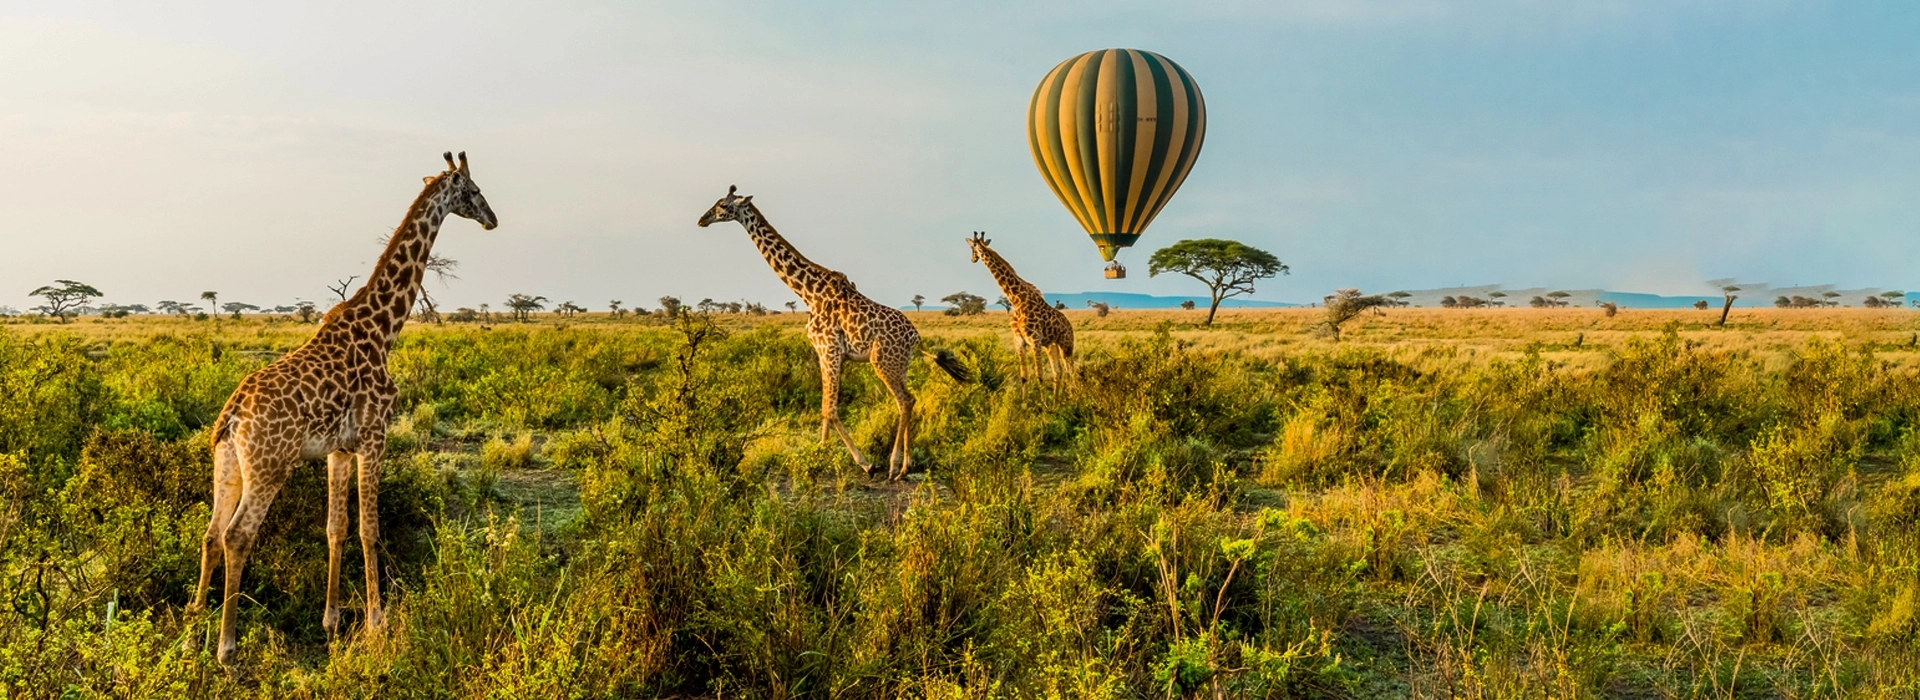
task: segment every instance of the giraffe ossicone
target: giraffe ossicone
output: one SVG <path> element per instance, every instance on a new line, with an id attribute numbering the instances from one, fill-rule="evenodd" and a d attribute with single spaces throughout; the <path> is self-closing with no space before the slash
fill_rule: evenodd
<path id="1" fill-rule="evenodd" d="M 202 544 L 200 573 L 188 613 L 203 612 L 214 568 L 225 568 L 218 660 L 231 663 L 237 648 L 237 612 L 242 574 L 273 499 L 291 473 L 303 461 L 325 456 L 328 470 L 328 594 L 322 621 L 329 634 L 337 633 L 340 616 L 339 572 L 347 531 L 348 484 L 358 466 L 359 527 L 366 577 L 364 626 L 372 630 L 384 626 L 377 555 L 379 468 L 396 389 L 388 371 L 387 354 L 416 300 L 434 242 L 447 215 L 472 219 L 489 231 L 497 226 L 497 218 L 471 176 L 465 153 L 446 152 L 447 171 L 429 177 L 359 292 L 327 313 L 313 339 L 243 379 L 223 407 L 211 430 L 214 460 L 212 513 Z"/>

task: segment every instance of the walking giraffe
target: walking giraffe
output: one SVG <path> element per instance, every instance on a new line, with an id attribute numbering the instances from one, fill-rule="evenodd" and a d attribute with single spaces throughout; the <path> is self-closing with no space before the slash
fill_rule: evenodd
<path id="1" fill-rule="evenodd" d="M 1014 344 L 1023 381 L 1027 379 L 1028 356 L 1032 355 L 1035 377 L 1042 377 L 1047 373 L 1040 360 L 1043 354 L 1052 370 L 1054 390 L 1059 390 L 1063 375 L 1070 383 L 1073 379 L 1072 361 L 1074 345 L 1072 326 L 1063 313 L 1048 303 L 1039 288 L 1020 277 L 1002 256 L 990 248 L 990 241 L 983 232 L 975 232 L 967 241 L 971 250 L 971 261 L 985 264 L 1010 304 L 1009 317 L 1014 336 Z"/>
<path id="2" fill-rule="evenodd" d="M 464 151 L 456 164 L 452 153 L 444 154 L 449 170 L 429 178 L 362 288 L 355 296 L 329 311 L 313 339 L 242 380 L 215 421 L 212 433 L 214 464 L 212 515 L 203 541 L 200 576 L 188 611 L 203 611 L 213 569 L 224 562 L 225 575 L 218 660 L 231 663 L 237 646 L 237 603 L 244 568 L 273 499 L 298 463 L 326 456 L 328 472 L 328 583 L 323 625 L 331 636 L 337 632 L 340 615 L 338 578 L 347 530 L 347 489 L 353 458 L 358 460 L 359 527 L 366 577 L 365 625 L 371 630 L 383 626 L 377 560 L 379 467 L 396 390 L 388 372 L 387 355 L 417 297 L 431 248 L 448 213 L 477 221 L 487 231 L 496 227 L 498 220 L 471 177 Z"/>
<path id="3" fill-rule="evenodd" d="M 716 202 L 697 222 L 703 228 L 715 222 L 739 221 L 774 271 L 807 304 L 810 313 L 806 333 L 819 361 L 822 384 L 822 440 L 826 440 L 830 430 L 838 435 L 856 463 L 869 475 L 874 471 L 840 421 L 838 407 L 841 373 L 845 360 L 869 362 L 890 393 L 899 411 L 887 476 L 893 480 L 901 479 L 912 466 L 910 448 L 914 399 L 907 385 L 907 372 L 915 352 L 928 355 L 934 363 L 956 381 L 968 381 L 968 373 L 955 357 L 943 350 L 935 354 L 919 348 L 919 333 L 901 312 L 862 295 L 844 275 L 808 260 L 770 225 L 748 196 L 736 196 L 737 188 L 730 186 L 728 194 Z"/>

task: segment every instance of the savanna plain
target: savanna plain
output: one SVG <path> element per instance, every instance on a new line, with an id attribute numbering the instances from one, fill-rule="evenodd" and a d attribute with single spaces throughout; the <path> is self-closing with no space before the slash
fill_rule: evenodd
<path id="1" fill-rule="evenodd" d="M 1201 311 L 1068 311 L 1079 337 L 1079 381 L 1066 391 L 1019 379 L 1003 315 L 910 314 L 933 347 L 955 351 L 977 376 L 963 385 L 916 361 L 915 473 L 899 483 L 869 477 L 819 431 L 819 378 L 797 314 L 547 318 L 532 322 L 410 324 L 390 363 L 401 393 L 379 482 L 388 625 L 363 634 L 354 608 L 338 641 L 323 633 L 325 468 L 307 465 L 278 496 L 246 576 L 240 661 L 224 668 L 207 652 L 218 614 L 185 615 L 210 506 L 209 425 L 240 378 L 308 338 L 316 326 L 282 318 L 124 318 L 0 323 L 0 685 L 9 697 L 725 697 L 804 698 L 1465 697 L 1916 697 L 1920 673 L 1920 311 L 1862 309 L 1737 309 L 1723 328 L 1715 311 L 1392 309 L 1347 323 L 1338 341 L 1315 331 L 1319 309 L 1227 311 L 1209 328 Z M 891 445 L 895 408 L 869 370 L 853 364 L 843 391 L 847 425 L 870 456 Z M 342 583 L 363 580 L 351 538 Z"/>

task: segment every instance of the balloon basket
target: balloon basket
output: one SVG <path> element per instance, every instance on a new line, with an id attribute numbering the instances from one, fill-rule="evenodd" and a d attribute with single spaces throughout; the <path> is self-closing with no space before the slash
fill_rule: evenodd
<path id="1" fill-rule="evenodd" d="M 1126 268 L 1116 262 L 1107 266 L 1104 271 L 1104 277 L 1107 279 L 1122 279 L 1126 278 Z"/>

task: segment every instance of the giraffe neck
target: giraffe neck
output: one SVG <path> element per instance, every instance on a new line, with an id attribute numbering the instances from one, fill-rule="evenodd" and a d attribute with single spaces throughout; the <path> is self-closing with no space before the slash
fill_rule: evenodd
<path id="1" fill-rule="evenodd" d="M 1028 297 L 1031 290 L 1037 292 L 1037 290 L 1020 278 L 1009 263 L 991 248 L 981 246 L 982 260 L 1010 301 L 1017 305 L 1033 301 Z M 1045 303 L 1043 298 L 1040 303 Z"/>
<path id="2" fill-rule="evenodd" d="M 328 314 L 324 326 L 365 331 L 355 334 L 357 340 L 374 340 L 382 350 L 389 347 L 403 326 L 419 292 L 432 247 L 448 211 L 444 198 L 443 178 L 437 178 L 426 186 L 411 207 L 402 223 L 391 236 L 385 249 L 363 287 L 351 298 Z"/>
<path id="3" fill-rule="evenodd" d="M 829 293 L 831 275 L 829 270 L 807 259 L 771 226 L 755 205 L 748 203 L 745 211 L 739 218 L 755 245 L 778 276 L 811 307 L 816 307 L 820 299 Z"/>

